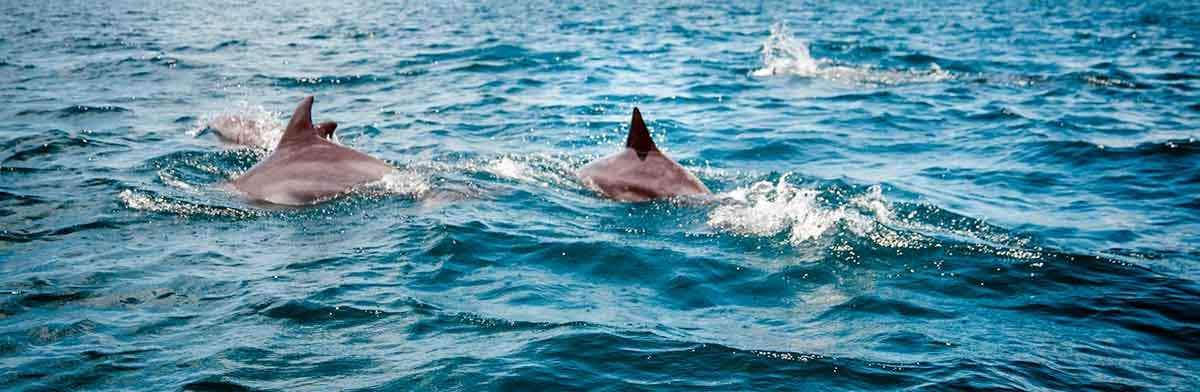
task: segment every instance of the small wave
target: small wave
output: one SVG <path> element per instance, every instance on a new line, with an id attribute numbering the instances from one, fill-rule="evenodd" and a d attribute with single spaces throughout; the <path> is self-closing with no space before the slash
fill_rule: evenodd
<path id="1" fill-rule="evenodd" d="M 126 113 L 131 112 L 131 110 L 123 107 L 112 105 L 91 106 L 87 105 L 75 105 L 56 110 L 24 110 L 17 113 L 16 116 L 44 115 L 51 114 L 55 115 L 60 118 L 67 118 L 84 115 L 93 114 Z"/>
<path id="2" fill-rule="evenodd" d="M 210 52 L 215 52 L 226 48 L 237 47 L 247 47 L 247 41 L 243 40 L 233 39 L 235 40 L 229 40 L 223 41 L 209 49 Z"/>
<path id="3" fill-rule="evenodd" d="M 70 337 L 82 335 L 92 332 L 101 325 L 89 319 L 84 319 L 80 321 L 68 324 L 49 324 L 33 328 L 27 331 L 29 342 L 35 345 L 47 345 Z"/>
<path id="4" fill-rule="evenodd" d="M 52 162 L 80 154 L 91 156 L 119 149 L 129 149 L 126 145 L 108 141 L 108 135 L 86 130 L 74 134 L 55 129 L 41 133 L 17 138 L 0 143 L 0 163 L 6 164 L 0 170 L 19 171 L 32 171 L 50 169 L 54 166 L 39 166 L 35 169 L 10 166 L 12 163 L 34 161 Z"/>
<path id="5" fill-rule="evenodd" d="M 184 391 L 206 392 L 211 391 L 231 391 L 235 392 L 248 391 L 252 391 L 255 389 L 234 382 L 217 379 L 210 376 L 202 380 L 189 382 L 181 387 Z"/>
<path id="6" fill-rule="evenodd" d="M 1099 88 L 1138 89 L 1143 89 L 1150 88 L 1150 86 L 1137 80 L 1136 76 L 1129 73 L 1113 69 L 1106 72 L 1088 71 L 1067 73 L 1057 78 L 1063 81 L 1074 83 L 1082 83 L 1090 87 Z"/>
<path id="7" fill-rule="evenodd" d="M 942 69 L 936 62 L 929 62 L 929 68 L 925 70 L 915 69 L 903 69 L 899 70 L 876 68 L 868 66 L 855 66 L 839 65 L 828 59 L 814 59 L 809 50 L 809 41 L 795 38 L 783 23 L 777 23 L 770 28 L 770 35 L 762 45 L 761 54 L 762 67 L 750 72 L 751 76 L 759 77 L 780 76 L 795 76 L 817 78 L 841 83 L 876 85 L 892 85 L 910 83 L 927 83 L 938 82 L 955 78 L 954 74 Z M 933 58 L 928 56 L 919 58 Z"/>
<path id="8" fill-rule="evenodd" d="M 289 320 L 301 324 L 312 324 L 333 322 L 345 324 L 353 324 L 361 322 L 366 322 L 391 315 L 383 310 L 369 309 L 362 309 L 350 306 L 340 305 L 327 305 L 305 300 L 291 300 L 278 305 L 271 306 L 261 312 L 264 316 L 277 319 Z"/>
<path id="9" fill-rule="evenodd" d="M 1028 142 L 1021 145 L 1022 157 L 1033 162 L 1052 162 L 1059 160 L 1079 164 L 1084 164 L 1109 161 L 1113 162 L 1154 158 L 1162 162 L 1187 162 L 1182 160 L 1200 156 L 1200 140 L 1190 138 L 1186 139 L 1171 139 L 1163 141 L 1150 141 L 1120 146 L 1106 145 L 1084 140 L 1063 140 Z"/>

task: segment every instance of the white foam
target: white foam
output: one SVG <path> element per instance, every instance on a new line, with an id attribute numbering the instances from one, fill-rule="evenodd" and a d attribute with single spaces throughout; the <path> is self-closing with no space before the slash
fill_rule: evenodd
<path id="1" fill-rule="evenodd" d="M 577 164 L 563 157 L 541 154 L 533 154 L 529 155 L 507 155 L 495 158 L 469 163 L 466 168 L 468 170 L 485 172 L 503 178 L 544 187 L 560 186 L 565 187 L 570 187 L 578 185 L 574 174 L 577 169 Z"/>
<path id="2" fill-rule="evenodd" d="M 486 171 L 496 176 L 521 181 L 535 181 L 531 174 L 532 169 L 525 163 L 516 161 L 507 156 L 491 161 L 485 167 Z"/>
<path id="3" fill-rule="evenodd" d="M 811 189 L 799 189 L 787 183 L 785 174 L 774 184 L 767 181 L 761 181 L 746 187 L 739 187 L 720 196 L 726 202 L 710 211 L 708 225 L 724 230 L 743 235 L 758 236 L 773 236 L 787 232 L 789 243 L 796 244 L 818 237 L 839 220 L 844 218 L 845 214 L 842 209 L 827 209 L 817 205 L 818 191 Z"/>
<path id="4" fill-rule="evenodd" d="M 808 76 L 817 75 L 819 68 L 817 62 L 811 57 L 807 41 L 795 38 L 788 30 L 785 24 L 781 22 L 773 25 L 770 30 L 770 35 L 763 44 L 761 51 L 763 67 L 750 73 L 754 76 L 791 75 Z"/>

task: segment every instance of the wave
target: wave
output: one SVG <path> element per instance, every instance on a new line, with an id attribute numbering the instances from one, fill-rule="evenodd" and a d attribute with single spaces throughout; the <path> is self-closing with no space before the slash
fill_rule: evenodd
<path id="1" fill-rule="evenodd" d="M 344 325 L 366 322 L 390 316 L 390 312 L 374 309 L 362 309 L 351 306 L 341 305 L 326 305 L 310 301 L 301 301 L 293 300 L 269 307 L 259 312 L 264 316 L 272 318 L 288 320 L 301 324 L 327 324 L 332 321 Z"/>
<path id="2" fill-rule="evenodd" d="M 1102 163 L 1110 162 L 1116 164 L 1125 161 L 1142 161 L 1162 164 L 1173 163 L 1183 163 L 1191 159 L 1200 158 L 1200 140 L 1193 138 L 1171 139 L 1163 141 L 1150 141 L 1124 146 L 1113 146 L 1081 140 L 1059 140 L 1028 142 L 1020 144 L 1021 153 L 1016 155 L 1023 159 L 1034 162 L 1064 162 L 1076 165 Z M 1135 165 L 1130 168 L 1137 169 L 1141 166 Z"/>
<path id="3" fill-rule="evenodd" d="M 133 111 L 123 107 L 112 105 L 102 105 L 98 106 L 84 105 L 73 105 L 64 108 L 53 110 L 24 110 L 16 113 L 16 116 L 31 116 L 54 115 L 60 118 L 68 118 L 86 115 L 93 115 L 123 113 L 129 113 Z"/>

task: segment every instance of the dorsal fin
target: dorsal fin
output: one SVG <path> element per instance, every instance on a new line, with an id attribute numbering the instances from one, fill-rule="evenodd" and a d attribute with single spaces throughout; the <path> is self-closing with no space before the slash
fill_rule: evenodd
<path id="1" fill-rule="evenodd" d="M 324 122 L 319 124 L 315 127 L 317 136 L 327 139 L 331 139 L 338 125 L 336 122 Z"/>
<path id="2" fill-rule="evenodd" d="M 311 117 L 311 113 L 314 97 L 310 96 L 303 99 L 297 107 L 286 128 L 280 140 L 280 145 L 287 142 L 302 141 L 317 134 L 317 132 L 313 125 Z"/>
<path id="3" fill-rule="evenodd" d="M 639 110 L 636 106 L 633 111 L 629 132 L 626 143 L 626 147 L 631 148 L 635 150 L 640 160 L 644 160 L 650 151 L 657 151 L 657 148 L 653 141 L 643 120 Z"/>

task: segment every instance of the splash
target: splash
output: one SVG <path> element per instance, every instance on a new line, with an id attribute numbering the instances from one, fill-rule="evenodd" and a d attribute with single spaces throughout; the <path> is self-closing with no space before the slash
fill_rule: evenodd
<path id="1" fill-rule="evenodd" d="M 499 177 L 522 181 L 536 181 L 531 174 L 533 170 L 529 165 L 523 162 L 519 162 L 509 157 L 505 156 L 488 163 L 485 168 L 488 172 Z"/>
<path id="2" fill-rule="evenodd" d="M 750 73 L 754 76 L 792 75 L 807 76 L 816 75 L 819 71 L 818 63 L 810 55 L 808 42 L 794 37 L 784 23 L 775 23 L 770 30 L 770 35 L 763 45 L 761 51 L 763 67 Z"/>
<path id="3" fill-rule="evenodd" d="M 828 59 L 815 59 L 810 53 L 808 40 L 795 38 L 784 23 L 775 23 L 770 30 L 770 36 L 762 43 L 761 56 L 762 67 L 750 72 L 751 76 L 760 77 L 783 76 L 794 76 L 816 78 L 849 84 L 884 85 L 939 82 L 956 77 L 935 63 L 931 63 L 929 70 L 905 69 L 899 70 L 875 68 L 870 66 L 857 66 L 839 65 Z"/>
<path id="4" fill-rule="evenodd" d="M 818 191 L 811 189 L 802 189 L 794 187 L 787 182 L 787 175 L 783 175 L 776 183 L 761 181 L 746 187 L 737 188 L 721 196 L 727 202 L 717 207 L 710 213 L 708 222 L 710 226 L 743 235 L 768 237 L 786 233 L 788 237 L 788 242 L 795 245 L 820 236 L 838 221 L 846 218 L 844 209 L 828 209 L 818 205 Z"/>
<path id="5" fill-rule="evenodd" d="M 563 187 L 572 187 L 578 184 L 574 173 L 578 168 L 579 164 L 565 157 L 541 154 L 533 154 L 531 155 L 508 155 L 468 164 L 465 170 L 485 172 L 498 177 L 544 187 L 558 186 Z"/>

